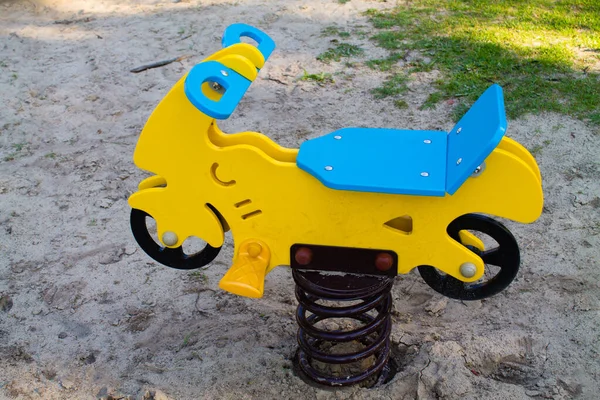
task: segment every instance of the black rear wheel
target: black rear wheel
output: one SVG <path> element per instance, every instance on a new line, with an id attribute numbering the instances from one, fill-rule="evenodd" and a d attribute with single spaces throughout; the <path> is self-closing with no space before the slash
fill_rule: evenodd
<path id="1" fill-rule="evenodd" d="M 176 248 L 168 248 L 161 245 L 152 235 L 149 230 L 147 223 L 147 219 L 153 219 L 150 215 L 143 211 L 138 209 L 132 209 L 130 217 L 130 222 L 133 235 L 139 246 L 152 258 L 156 261 L 171 268 L 186 270 L 196 269 L 206 265 L 215 259 L 219 252 L 221 247 L 214 248 L 207 243 L 202 250 L 190 254 L 186 254 L 181 246 Z"/>
<path id="2" fill-rule="evenodd" d="M 436 291 L 450 298 L 462 300 L 480 300 L 494 295 L 505 289 L 515 278 L 519 269 L 520 261 L 520 254 L 518 245 L 512 233 L 501 223 L 489 217 L 477 214 L 466 214 L 454 220 L 447 228 L 448 235 L 460 243 L 459 231 L 467 230 L 479 238 L 494 243 L 483 251 L 473 246 L 466 246 L 481 257 L 485 264 L 486 271 L 482 279 L 476 282 L 467 283 L 445 274 L 432 266 L 419 266 L 418 271 L 427 284 Z"/>

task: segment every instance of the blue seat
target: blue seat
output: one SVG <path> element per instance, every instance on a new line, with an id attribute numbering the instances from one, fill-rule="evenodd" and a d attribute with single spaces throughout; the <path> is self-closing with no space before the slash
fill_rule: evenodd
<path id="1" fill-rule="evenodd" d="M 401 130 L 369 128 L 345 128 L 305 142 L 301 145 L 297 160 L 297 166 L 320 180 L 325 186 L 335 189 L 355 191 L 428 196 L 443 196 L 447 193 L 454 194 L 500 142 L 506 129 L 506 120 L 501 86 L 492 85 L 477 101 L 450 132 Z"/>
<path id="2" fill-rule="evenodd" d="M 297 165 L 317 178 L 326 186 L 334 189 L 401 194 L 413 194 L 439 196 L 445 195 L 446 131 L 420 131 L 365 128 L 345 128 L 315 139 L 310 140 L 302 144 L 297 158 Z"/>

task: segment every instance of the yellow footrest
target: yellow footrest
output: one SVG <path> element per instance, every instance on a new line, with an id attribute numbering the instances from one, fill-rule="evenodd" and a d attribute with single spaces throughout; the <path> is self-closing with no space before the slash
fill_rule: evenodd
<path id="1" fill-rule="evenodd" d="M 266 271 L 269 265 L 270 259 L 270 251 L 268 247 L 265 243 L 258 240 L 251 239 L 244 242 L 241 246 L 238 254 L 232 266 L 221 280 L 219 284 L 220 288 L 231 293 L 242 296 L 254 298 L 259 298 L 263 296 Z"/>

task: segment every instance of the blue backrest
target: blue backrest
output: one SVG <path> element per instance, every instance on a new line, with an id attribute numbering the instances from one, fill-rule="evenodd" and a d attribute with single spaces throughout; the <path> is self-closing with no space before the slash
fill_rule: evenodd
<path id="1" fill-rule="evenodd" d="M 446 176 L 446 192 L 453 195 L 458 189 L 497 146 L 503 137 L 507 127 L 502 88 L 496 83 L 486 90 L 448 134 Z"/>

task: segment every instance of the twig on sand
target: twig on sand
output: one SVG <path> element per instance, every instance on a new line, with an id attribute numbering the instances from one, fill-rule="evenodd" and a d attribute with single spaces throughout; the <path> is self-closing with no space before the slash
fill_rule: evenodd
<path id="1" fill-rule="evenodd" d="M 289 84 L 279 79 L 271 77 L 266 77 L 267 80 L 273 81 L 280 84 L 284 85 L 288 85 Z"/>
<path id="2" fill-rule="evenodd" d="M 96 19 L 91 17 L 86 17 L 84 18 L 67 20 L 60 20 L 54 21 L 54 24 L 68 25 L 76 23 L 85 22 L 90 22 Z"/>
<path id="3" fill-rule="evenodd" d="M 175 41 L 176 43 L 184 40 L 189 38 L 193 36 L 194 35 L 190 34 Z"/>
<path id="4" fill-rule="evenodd" d="M 161 67 L 169 64 L 175 62 L 181 61 L 187 58 L 189 58 L 189 56 L 182 56 L 174 58 L 160 61 L 159 61 L 144 65 L 131 69 L 130 72 L 137 73 L 150 69 Z"/>

